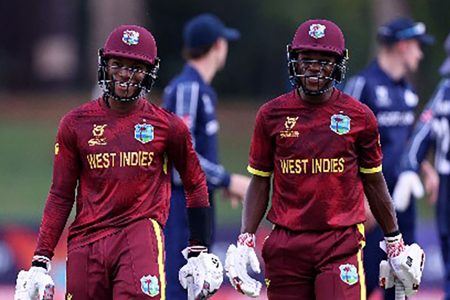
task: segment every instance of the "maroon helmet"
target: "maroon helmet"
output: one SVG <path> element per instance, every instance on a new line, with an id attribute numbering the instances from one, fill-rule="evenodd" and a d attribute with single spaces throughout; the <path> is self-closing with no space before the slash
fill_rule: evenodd
<path id="1" fill-rule="evenodd" d="M 329 52 L 341 57 L 345 55 L 346 48 L 345 47 L 345 42 L 343 34 L 339 27 L 334 23 L 328 20 L 308 20 L 300 25 L 297 30 L 292 41 L 291 46 L 294 51 L 304 51 L 308 50 L 324 52 Z"/>
<path id="2" fill-rule="evenodd" d="M 145 28 L 135 25 L 121 25 L 112 31 L 107 39 L 103 48 L 103 54 L 106 58 L 111 57 L 118 57 L 143 61 L 149 65 L 153 65 L 157 56 L 157 49 L 155 40 L 152 34 Z"/>
<path id="3" fill-rule="evenodd" d="M 348 59 L 348 51 L 345 47 L 345 41 L 344 36 L 340 28 L 334 23 L 328 20 L 319 20 L 309 20 L 301 24 L 298 28 L 291 43 L 287 47 L 288 65 L 291 82 L 297 89 L 302 86 L 300 78 L 304 77 L 304 74 L 299 74 L 297 70 L 298 58 L 298 53 L 305 51 L 314 51 L 328 53 L 336 57 L 336 62 L 331 76 L 321 78 L 333 82 L 341 82 L 344 78 L 346 70 L 346 63 Z M 332 88 L 333 84 L 331 84 L 325 89 L 314 91 L 304 91 L 308 94 L 321 94 Z"/>
<path id="4" fill-rule="evenodd" d="M 138 99 L 143 92 L 149 92 L 157 76 L 157 72 L 159 68 L 159 59 L 157 56 L 157 48 L 155 40 L 152 34 L 146 29 L 140 26 L 134 25 L 121 25 L 113 30 L 108 37 L 103 48 L 99 49 L 99 61 L 98 78 L 99 84 L 107 95 L 119 101 L 130 101 Z M 107 60 L 112 57 L 129 59 L 143 62 L 149 66 L 149 70 L 142 81 L 137 86 L 139 89 L 136 94 L 129 98 L 120 98 L 115 95 L 113 87 L 114 82 L 107 78 Z"/>

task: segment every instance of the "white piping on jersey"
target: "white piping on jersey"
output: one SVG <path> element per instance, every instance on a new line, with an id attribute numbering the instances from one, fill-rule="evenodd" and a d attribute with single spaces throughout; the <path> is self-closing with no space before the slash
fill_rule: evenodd
<path id="1" fill-rule="evenodd" d="M 194 134 L 195 129 L 199 96 L 199 82 L 186 82 L 178 85 L 176 95 L 176 106 L 175 111 L 177 115 L 182 117 L 186 114 L 185 107 L 185 103 L 189 105 L 189 115 L 191 124 L 189 124 L 193 144 L 195 148 L 195 138 Z M 205 173 L 208 182 L 218 186 L 222 184 L 226 174 L 225 170 L 223 166 L 212 162 L 203 157 L 197 152 L 200 164 Z M 218 131 L 219 126 L 217 121 L 214 120 L 207 123 L 206 132 L 209 135 L 213 134 Z M 213 109 L 209 98 L 201 97 L 205 105 L 205 109 Z M 179 174 L 175 169 L 173 179 L 175 184 L 180 185 L 181 183 Z M 190 99 L 186 99 L 185 98 L 185 92 L 190 91 Z M 184 101 L 189 100 L 188 104 Z"/>
<path id="2" fill-rule="evenodd" d="M 417 154 L 419 150 L 420 146 L 429 133 L 432 127 L 432 121 L 427 121 L 429 122 L 423 123 L 423 127 L 419 129 L 417 133 L 414 136 L 412 140 L 410 149 L 408 153 L 408 158 L 410 165 L 415 169 L 413 170 L 418 170 Z M 443 94 L 444 89 L 439 87 L 438 91 L 431 102 L 429 106 L 425 107 L 425 111 L 429 109 L 434 111 L 437 104 L 439 102 L 443 99 L 444 93 Z"/>
<path id="3" fill-rule="evenodd" d="M 199 94 L 199 84 L 196 82 L 192 82 L 188 83 L 182 83 L 177 86 L 176 99 L 176 107 L 175 111 L 178 116 L 184 116 L 186 112 L 184 111 L 185 105 L 185 100 L 184 96 L 185 90 L 190 89 L 191 93 L 190 92 L 189 106 L 189 110 L 190 122 L 191 122 L 189 130 L 193 133 L 195 129 L 198 102 Z M 194 136 L 192 136 L 192 141 L 194 142 Z"/>
<path id="4" fill-rule="evenodd" d="M 408 154 L 408 158 L 411 165 L 414 169 L 414 170 L 418 170 L 418 167 L 417 154 L 419 150 L 421 144 L 428 134 L 431 128 L 431 123 L 433 122 L 429 122 L 423 126 L 417 133 L 412 141 L 411 148 Z"/>
<path id="5" fill-rule="evenodd" d="M 361 76 L 359 76 L 350 80 L 348 84 L 345 87 L 344 92 L 350 95 L 358 100 L 360 100 L 361 94 L 366 82 L 365 78 Z"/>

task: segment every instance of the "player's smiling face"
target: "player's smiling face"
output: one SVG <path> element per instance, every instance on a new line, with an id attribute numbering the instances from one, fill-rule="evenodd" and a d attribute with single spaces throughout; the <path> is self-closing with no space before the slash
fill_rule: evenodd
<path id="1" fill-rule="evenodd" d="M 113 89 L 116 96 L 121 97 L 130 97 L 136 94 L 139 89 L 138 85 L 142 82 L 148 69 L 147 65 L 144 63 L 136 60 L 132 60 L 123 58 L 113 57 L 108 60 L 107 64 L 108 76 L 112 81 L 114 86 Z"/>
<path id="2" fill-rule="evenodd" d="M 336 59 L 333 55 L 322 52 L 312 51 L 305 51 L 299 53 L 298 61 L 297 66 L 297 72 L 303 75 L 302 84 L 305 89 L 313 91 L 323 89 L 327 85 L 331 84 L 332 80 L 331 75 L 335 66 Z"/>

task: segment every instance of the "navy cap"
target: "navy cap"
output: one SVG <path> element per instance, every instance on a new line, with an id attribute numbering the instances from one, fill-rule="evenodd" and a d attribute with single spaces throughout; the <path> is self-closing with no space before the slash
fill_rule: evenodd
<path id="1" fill-rule="evenodd" d="M 426 33 L 426 27 L 424 23 L 420 22 L 414 22 L 413 20 L 406 18 L 397 18 L 379 27 L 377 35 L 380 42 L 390 44 L 403 40 L 416 39 L 423 44 L 432 44 L 434 41 L 434 37 Z"/>
<path id="2" fill-rule="evenodd" d="M 443 76 L 445 76 L 450 75 L 450 34 L 448 34 L 444 44 L 444 48 L 446 52 L 447 57 L 444 61 L 439 70 L 440 74 Z"/>
<path id="3" fill-rule="evenodd" d="M 219 18 L 214 15 L 210 14 L 202 14 L 195 17 L 188 21 L 184 28 L 183 36 L 184 44 L 186 48 L 194 49 L 206 47 L 211 46 L 218 38 L 222 37 L 228 40 L 235 40 L 239 38 L 240 34 L 238 30 L 231 28 L 227 28 L 224 24 Z"/>

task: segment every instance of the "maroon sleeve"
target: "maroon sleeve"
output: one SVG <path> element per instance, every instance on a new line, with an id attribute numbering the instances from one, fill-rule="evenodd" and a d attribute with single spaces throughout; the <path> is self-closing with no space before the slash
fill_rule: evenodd
<path id="1" fill-rule="evenodd" d="M 182 180 L 185 193 L 187 207 L 191 208 L 196 207 L 209 207 L 209 202 L 206 181 L 206 177 L 201 167 L 196 153 L 193 147 L 190 133 L 186 125 L 181 119 L 174 115 L 171 121 L 171 126 L 169 134 L 168 152 L 169 158 L 173 163 L 180 175 Z"/>
<path id="2" fill-rule="evenodd" d="M 250 147 L 249 162 L 249 170 L 252 174 L 264 176 L 269 176 L 273 170 L 274 166 L 274 144 L 272 138 L 268 132 L 267 125 L 269 124 L 265 121 L 264 114 L 264 110 L 261 108 L 258 112 L 256 119 L 255 126 L 252 138 Z"/>
<path id="3" fill-rule="evenodd" d="M 55 146 L 55 152 L 53 168 L 53 175 L 51 187 L 49 192 L 44 211 L 40 228 L 35 255 L 41 255 L 52 258 L 54 251 L 67 221 L 75 199 L 75 190 L 80 170 L 80 162 L 76 145 L 75 135 L 71 129 L 75 127 L 70 125 L 70 122 L 66 116 L 61 122 L 58 131 Z"/>
<path id="4" fill-rule="evenodd" d="M 380 137 L 377 123 L 376 118 L 372 111 L 366 106 L 364 106 L 365 111 L 366 115 L 365 122 L 365 129 L 361 131 L 361 133 L 358 139 L 358 150 L 359 162 L 360 171 L 364 173 L 372 173 L 381 171 L 382 161 L 382 153 L 380 141 Z"/>

